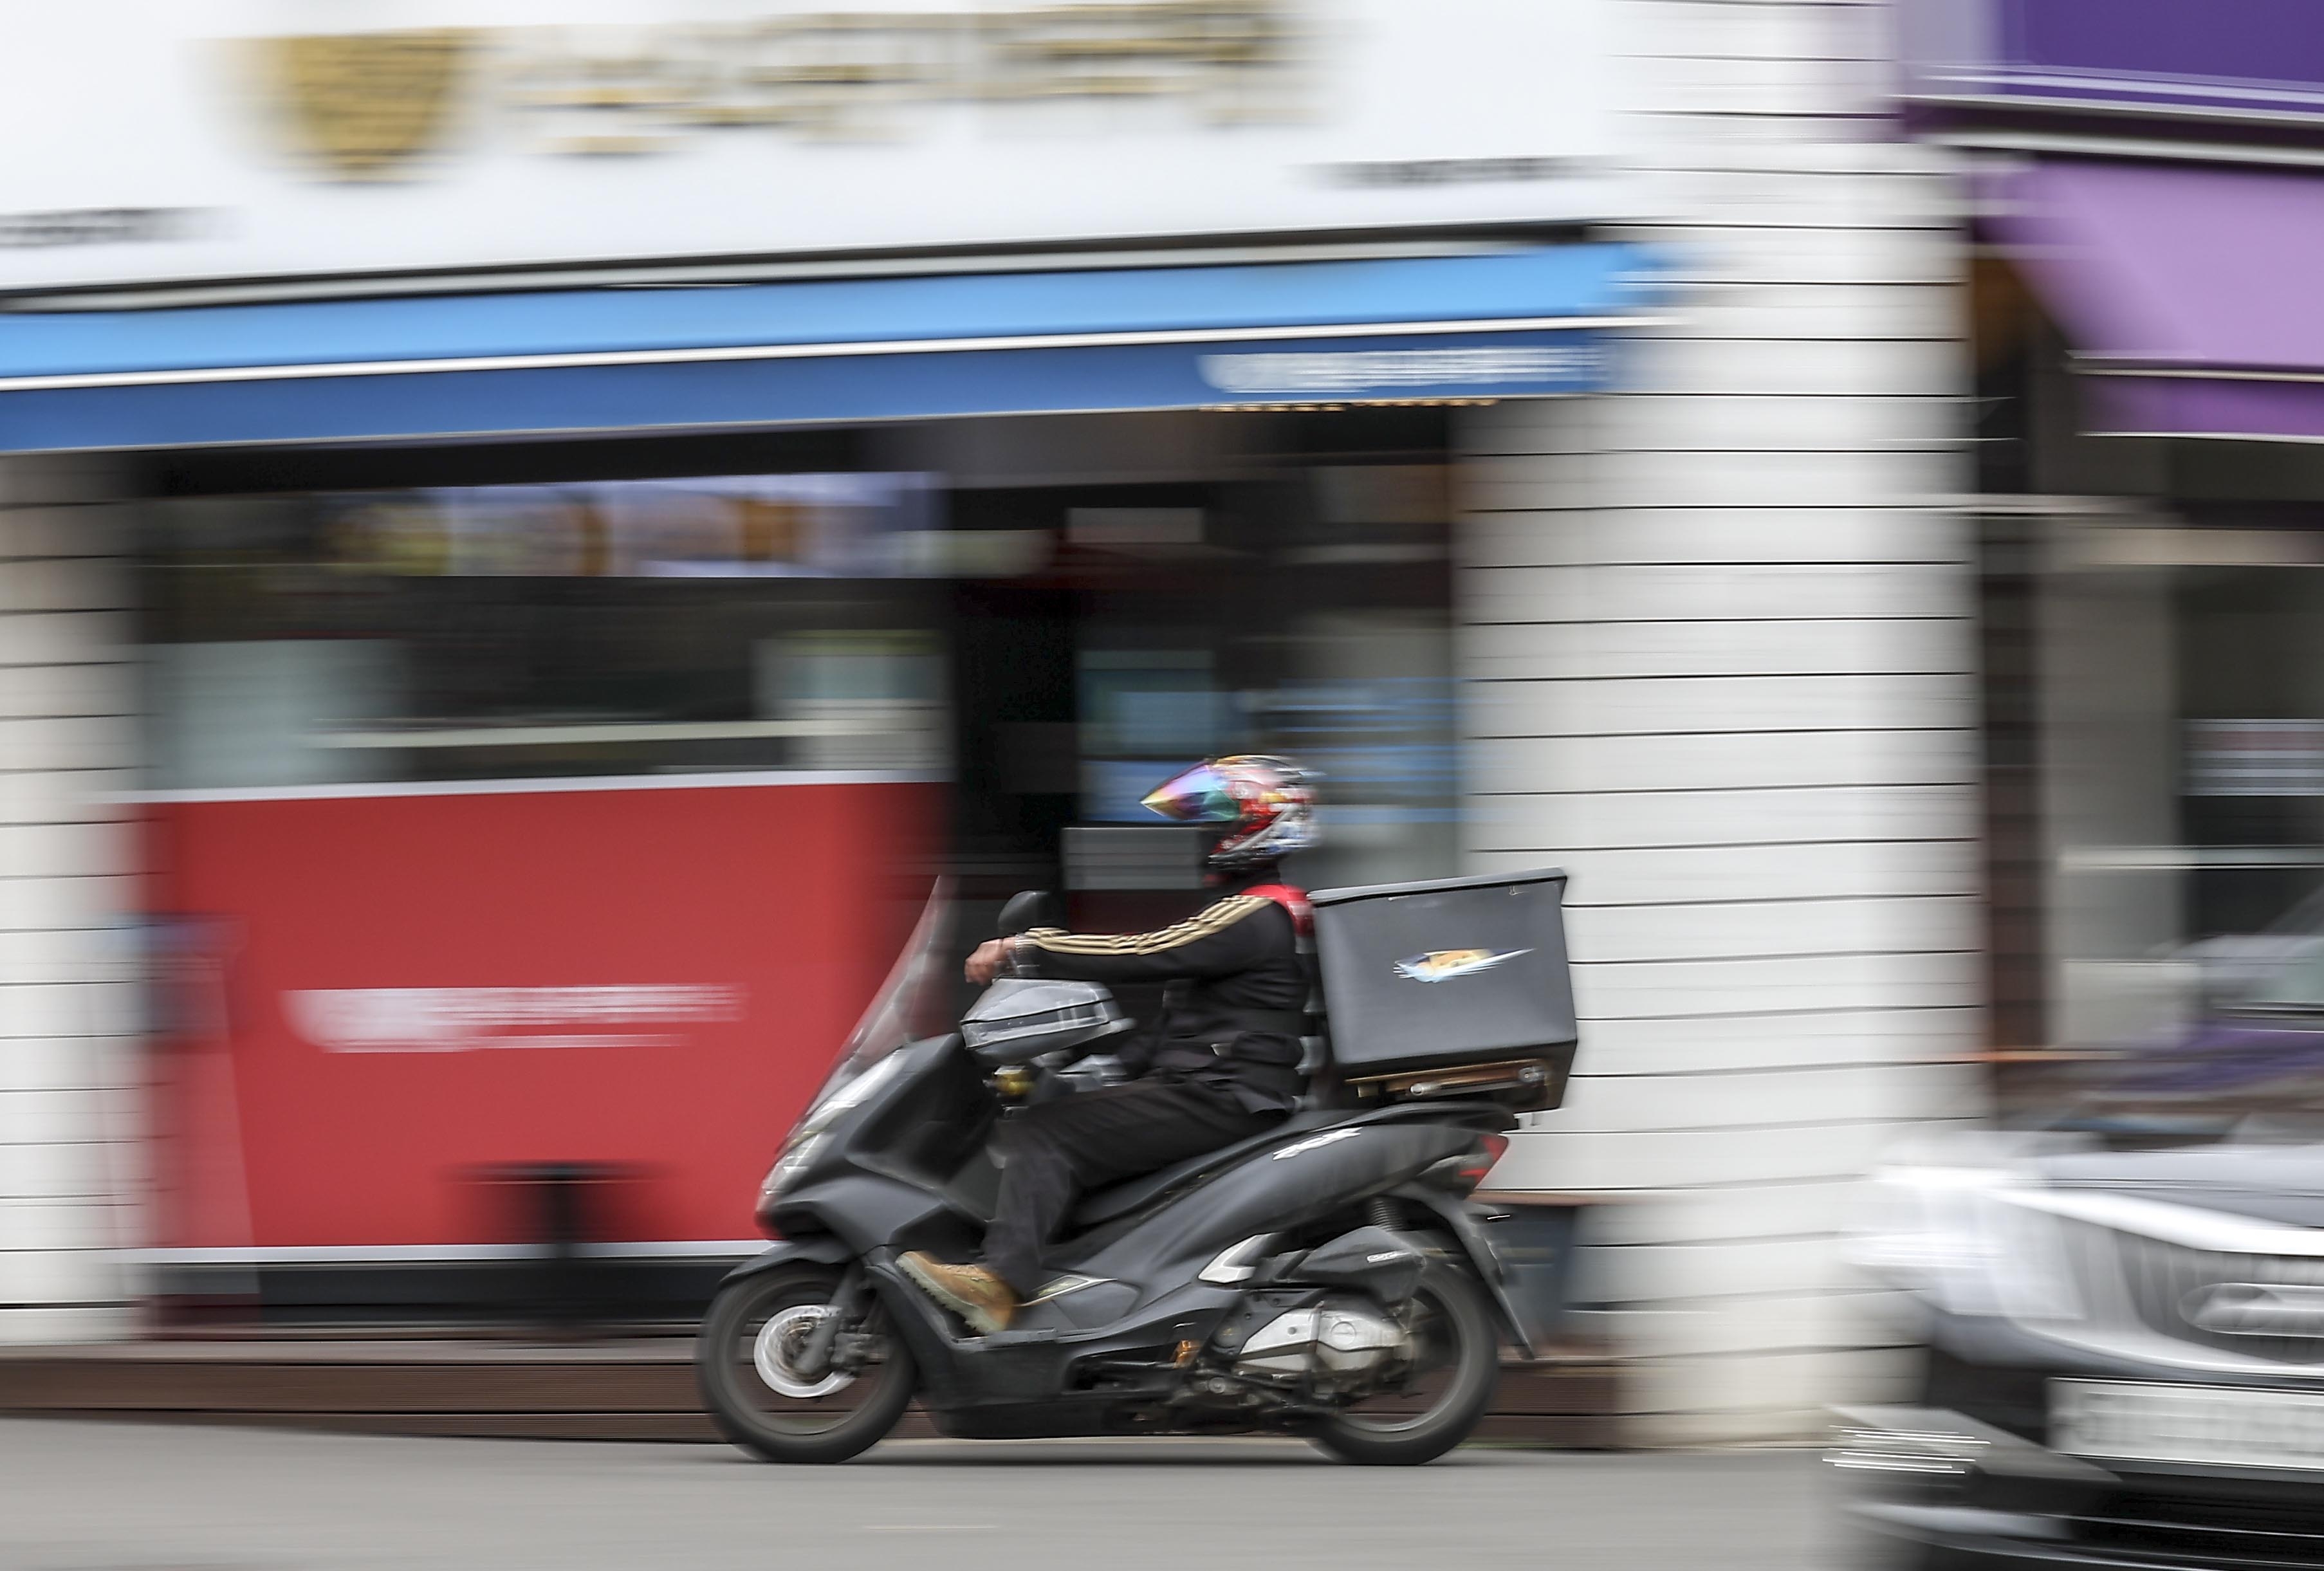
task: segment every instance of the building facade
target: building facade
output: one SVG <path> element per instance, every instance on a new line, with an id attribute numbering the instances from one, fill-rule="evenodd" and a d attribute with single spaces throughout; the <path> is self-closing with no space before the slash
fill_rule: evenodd
<path id="1" fill-rule="evenodd" d="M 1335 849 L 1309 881 L 1565 865 L 1584 1042 L 1569 1104 L 1520 1135 L 1495 1182 L 1598 1198 L 1581 1291 L 1630 1354 L 1641 1439 L 1733 1439 L 1803 1432 L 1821 1403 L 1898 1377 L 1876 1297 L 1849 1279 L 1839 1243 L 1854 1179 L 1898 1135 L 1979 1111 L 1983 943 L 1974 515 L 1961 508 L 1962 249 L 1944 156 L 1888 135 L 1886 13 L 1873 5 L 1677 0 L 1455 6 L 1418 32 L 1391 6 L 1250 3 L 993 14 L 989 56 L 904 18 L 844 28 L 774 10 L 742 41 L 765 69 L 725 70 L 706 30 L 390 29 L 387 6 L 337 34 L 239 40 L 273 96 L 274 151 L 157 197 L 93 164 L 82 188 L 10 193 L 15 310 L 0 320 L 12 764 L 5 1286 L 12 1337 L 103 1335 L 155 1291 L 283 1294 L 302 1268 L 482 1260 L 504 1245 L 446 1173 L 577 1155 L 646 1170 L 663 1158 L 620 1137 L 646 1082 L 575 1080 L 607 1110 L 564 1125 L 471 1117 L 458 1138 L 333 1192 L 328 1162 L 414 1126 L 449 1091 L 513 1107 L 560 1061 L 609 1061 L 648 1036 L 742 1103 L 804 1096 L 817 1067 L 742 1068 L 779 995 L 825 1031 L 877 976 L 648 963 L 619 914 L 579 916 L 557 872 L 587 845 L 604 906 L 673 910 L 725 900 L 729 885 L 658 877 L 673 860 L 783 878 L 801 833 L 1001 887 L 1069 825 L 1108 826 L 1131 781 L 1175 753 L 1262 743 L 1317 754 L 1334 780 Z M 715 1254 L 724 1171 L 637 1180 L 627 1243 Z M 842 822 L 779 795 L 784 838 L 708 822 L 740 792 L 912 791 L 949 780 L 941 804 Z M 1120 876 L 1120 843 L 1083 838 L 1062 871 L 1092 914 L 1129 913 L 1173 870 Z M 315 97 L 362 60 L 402 96 L 360 119 Z M 495 934 L 560 922 L 559 945 L 600 959 L 572 977 Z M 873 900 L 840 924 L 868 952 L 893 916 Z M 780 224 L 726 194 L 779 175 Z M 580 1041 L 568 1056 L 490 1051 L 546 1034 Z M 1091 24 L 1127 74 L 1087 79 Z"/>

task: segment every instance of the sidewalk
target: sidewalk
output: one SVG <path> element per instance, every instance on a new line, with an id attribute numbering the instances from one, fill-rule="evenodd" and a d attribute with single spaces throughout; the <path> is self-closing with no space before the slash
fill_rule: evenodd
<path id="1" fill-rule="evenodd" d="M 558 1342 L 405 1335 L 209 1337 L 94 1345 L 0 1349 L 0 1414 L 253 1425 L 364 1433 L 553 1439 L 707 1441 L 718 1438 L 696 1394 L 691 1335 L 639 1336 Z M 1508 1364 L 1480 1438 L 1576 1448 L 1609 1448 L 1618 1441 L 1620 1364 L 1602 1352 L 1574 1349 L 1534 1365 Z M 916 1408 L 897 1433 L 909 1438 L 936 1433 Z"/>

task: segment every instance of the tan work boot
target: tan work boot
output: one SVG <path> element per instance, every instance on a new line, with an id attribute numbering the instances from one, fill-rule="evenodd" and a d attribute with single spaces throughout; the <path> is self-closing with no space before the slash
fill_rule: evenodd
<path id="1" fill-rule="evenodd" d="M 1016 1295 L 1009 1286 L 983 1266 L 945 1263 L 923 1252 L 911 1252 L 901 1256 L 898 1263 L 903 1271 L 930 1296 L 965 1320 L 972 1328 L 984 1335 L 1006 1329 L 1019 1308 Z"/>

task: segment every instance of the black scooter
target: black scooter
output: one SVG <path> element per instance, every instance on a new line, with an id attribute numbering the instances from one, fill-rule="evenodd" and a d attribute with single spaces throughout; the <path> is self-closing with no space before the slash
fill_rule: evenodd
<path id="1" fill-rule="evenodd" d="M 761 1189 L 757 1217 L 779 1242 L 729 1275 L 708 1309 L 696 1353 L 701 1391 L 722 1431 L 739 1447 L 773 1462 L 840 1462 L 886 1437 L 918 1395 L 941 1433 L 966 1438 L 1274 1432 L 1299 1435 L 1348 1462 L 1414 1465 L 1434 1459 L 1468 1436 L 1489 1409 L 1504 1337 L 1532 1355 L 1530 1337 L 1468 1197 L 1502 1150 L 1516 1115 L 1490 1095 L 1300 1110 L 1259 1136 L 1083 1198 L 1054 1256 L 1063 1271 L 1000 1335 L 974 1336 L 899 1272 L 898 1255 L 919 1247 L 955 1259 L 972 1255 L 999 1186 L 989 1138 L 1013 1102 L 1071 1092 L 1078 1064 L 1129 1024 L 1102 987 L 1026 978 L 996 980 L 954 1032 L 931 1035 L 922 1013 L 945 997 L 941 890 L 829 1080 L 791 1134 Z M 1022 932 L 1039 896 L 1019 896 L 1002 914 L 1002 932 Z"/>

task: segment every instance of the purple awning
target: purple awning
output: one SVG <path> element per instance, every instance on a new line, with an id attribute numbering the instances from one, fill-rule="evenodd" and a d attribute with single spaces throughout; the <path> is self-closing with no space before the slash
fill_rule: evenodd
<path id="1" fill-rule="evenodd" d="M 2324 287 L 2318 283 L 2319 259 L 2324 257 L 2324 176 L 2177 164 L 2045 160 L 1997 178 L 1987 193 L 1987 225 L 2043 299 L 2077 353 L 2090 429 L 2108 433 L 2324 440 Z"/>
<path id="2" fill-rule="evenodd" d="M 2227 124 L 2264 115 L 2272 124 L 2324 117 L 2324 28 L 2319 28 L 2315 0 L 1897 0 L 1892 6 L 1906 100 L 1920 113 L 1966 124 L 2002 109 L 2015 115 L 2073 116 L 2084 110 L 2166 115 L 2181 131 L 2198 124 Z"/>

